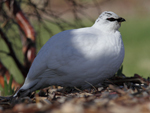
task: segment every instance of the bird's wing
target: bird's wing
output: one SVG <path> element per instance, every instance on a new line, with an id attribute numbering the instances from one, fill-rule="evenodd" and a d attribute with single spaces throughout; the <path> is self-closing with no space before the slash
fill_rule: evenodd
<path id="1" fill-rule="evenodd" d="M 69 30 L 59 33 L 55 35 L 42 47 L 34 61 L 31 67 L 27 77 L 26 80 L 26 82 L 28 82 L 36 78 L 45 77 L 53 77 L 56 75 L 61 75 L 59 76 L 67 75 L 67 69 L 73 72 L 74 71 L 80 68 L 79 62 L 80 63 L 82 63 L 87 61 L 87 58 L 85 57 L 90 57 L 90 52 L 93 48 L 94 45 L 96 45 L 98 39 L 97 35 L 93 34 L 91 30 L 89 32 L 91 33 L 88 33 L 87 29 L 82 29 L 80 30 Z M 49 74 L 46 73 L 50 72 L 49 73 Z M 100 45 L 102 44 L 97 44 Z M 96 48 L 95 51 L 97 50 Z M 85 66 L 80 66 L 83 67 Z"/>

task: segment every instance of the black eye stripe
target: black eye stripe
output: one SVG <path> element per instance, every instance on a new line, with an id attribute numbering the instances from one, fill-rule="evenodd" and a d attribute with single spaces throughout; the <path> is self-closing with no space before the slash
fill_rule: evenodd
<path id="1" fill-rule="evenodd" d="M 115 21 L 119 19 L 111 18 L 107 18 L 107 20 L 111 21 Z"/>
<path id="2" fill-rule="evenodd" d="M 121 17 L 117 19 L 113 18 L 107 18 L 107 20 L 112 21 L 110 22 L 115 21 L 122 22 L 127 21 L 123 18 Z"/>

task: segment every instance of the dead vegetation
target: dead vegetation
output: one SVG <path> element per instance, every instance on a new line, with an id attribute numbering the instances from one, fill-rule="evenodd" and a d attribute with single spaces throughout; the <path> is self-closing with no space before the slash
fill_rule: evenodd
<path id="1" fill-rule="evenodd" d="M 150 112 L 150 92 L 149 77 L 148 79 L 144 79 L 140 76 L 136 74 L 135 73 L 134 77 L 126 77 L 124 76 L 114 77 L 104 82 L 102 87 L 94 88 L 83 90 L 82 91 L 77 88 L 73 89 L 68 88 L 65 90 L 62 89 L 62 87 L 57 87 L 57 88 L 53 86 L 42 90 L 38 93 L 32 93 L 34 94 L 30 97 L 19 98 L 3 97 L 0 98 L 0 112 L 7 113 L 11 112 L 18 113 L 39 113 L 43 112 L 50 113 L 125 113 L 129 112 L 136 113 L 146 113 Z"/>

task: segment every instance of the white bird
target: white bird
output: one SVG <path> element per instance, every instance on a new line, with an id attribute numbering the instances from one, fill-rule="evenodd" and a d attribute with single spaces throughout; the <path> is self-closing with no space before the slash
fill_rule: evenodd
<path id="1" fill-rule="evenodd" d="M 13 97 L 20 97 L 27 96 L 30 92 L 47 87 L 52 85 L 56 85 L 65 87 L 69 86 L 70 87 L 80 87 L 84 89 L 90 87 L 90 84 L 95 85 L 102 83 L 105 79 L 113 76 L 117 71 L 121 65 L 123 61 L 124 57 L 124 47 L 121 35 L 118 30 L 121 25 L 121 22 L 125 22 L 125 19 L 120 17 L 113 12 L 109 11 L 104 11 L 98 18 L 95 22 L 93 26 L 84 28 L 68 30 L 59 33 L 50 38 L 44 46 L 43 46 L 34 60 L 25 80 L 24 84 Z"/>

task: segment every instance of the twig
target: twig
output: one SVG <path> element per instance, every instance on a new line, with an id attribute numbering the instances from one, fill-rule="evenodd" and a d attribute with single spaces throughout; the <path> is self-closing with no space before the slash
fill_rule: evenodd
<path id="1" fill-rule="evenodd" d="M 87 81 L 84 81 L 87 83 L 95 89 L 95 91 L 98 91 L 92 84 Z"/>
<path id="2" fill-rule="evenodd" d="M 23 75 L 26 74 L 27 74 L 27 72 L 23 65 L 21 64 L 16 55 L 13 49 L 11 42 L 10 43 L 8 39 L 1 29 L 0 27 L 0 33 L 1 37 L 5 42 L 7 45 L 10 53 L 10 57 L 11 55 L 14 60 L 18 68 L 19 68 Z"/>

